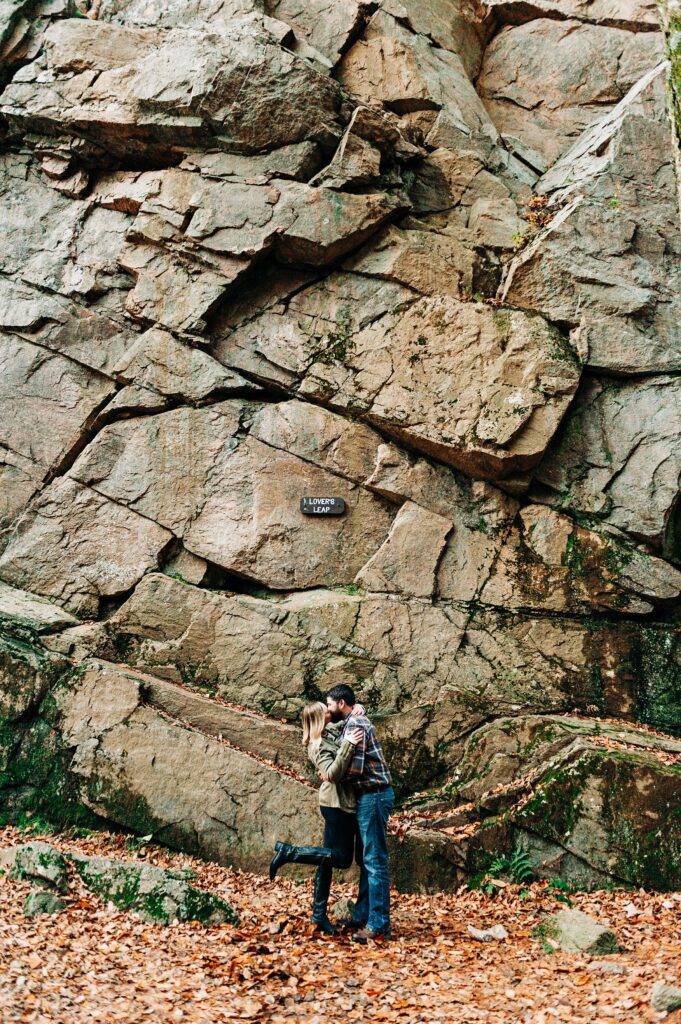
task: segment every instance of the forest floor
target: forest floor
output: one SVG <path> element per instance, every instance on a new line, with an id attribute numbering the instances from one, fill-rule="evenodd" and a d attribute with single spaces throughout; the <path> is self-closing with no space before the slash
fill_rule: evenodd
<path id="1" fill-rule="evenodd" d="M 355 1021 L 418 1024 L 483 1021 L 493 1024 L 529 1024 L 681 1021 L 681 1010 L 665 1017 L 650 1006 L 654 982 L 681 983 L 681 896 L 620 889 L 566 896 L 539 882 L 524 888 L 509 884 L 496 895 L 463 889 L 457 894 L 393 895 L 393 941 L 361 947 L 346 937 L 320 938 L 308 920 L 312 884 L 236 872 L 121 835 L 99 832 L 75 839 L 64 835 L 32 836 L 29 832 L 0 828 L 0 849 L 38 837 L 65 849 L 126 859 L 142 859 L 163 867 L 190 867 L 198 874 L 194 884 L 218 893 L 233 904 L 240 917 L 240 926 L 205 927 L 197 924 L 151 925 L 96 898 L 73 878 L 65 910 L 59 916 L 24 917 L 22 908 L 30 883 L 0 876 L 0 1021 L 4 1024 L 152 1022 L 156 1024 L 219 1024 L 231 1021 L 314 1024 Z M 613 927 L 623 951 L 604 957 L 567 954 L 537 943 L 530 933 L 543 915 L 563 909 L 566 897 L 577 907 Z M 467 925 L 484 928 L 502 923 L 509 938 L 484 944 L 470 937 Z M 349 896 L 352 887 L 344 886 L 336 894 Z"/>

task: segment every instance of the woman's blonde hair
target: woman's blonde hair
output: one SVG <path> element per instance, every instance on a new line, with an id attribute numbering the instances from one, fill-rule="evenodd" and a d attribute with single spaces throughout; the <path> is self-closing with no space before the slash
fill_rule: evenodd
<path id="1" fill-rule="evenodd" d="M 319 742 L 325 726 L 326 707 L 322 702 L 317 701 L 306 706 L 303 710 L 302 715 L 303 737 L 302 741 L 304 746 L 308 746 L 311 742 Z"/>

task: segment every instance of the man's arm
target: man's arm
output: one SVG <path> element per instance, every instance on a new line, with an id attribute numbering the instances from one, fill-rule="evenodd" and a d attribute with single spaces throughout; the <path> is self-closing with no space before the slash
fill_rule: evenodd
<path id="1" fill-rule="evenodd" d="M 355 704 L 351 714 L 348 718 L 342 736 L 342 747 L 346 744 L 351 745 L 352 753 L 347 764 L 341 774 L 332 776 L 327 769 L 319 770 L 319 777 L 324 781 L 338 782 L 354 771 L 354 766 L 357 756 L 357 750 L 360 746 L 363 752 L 364 742 L 364 734 L 361 725 L 356 724 L 356 719 L 366 718 L 365 708 L 359 704 Z"/>

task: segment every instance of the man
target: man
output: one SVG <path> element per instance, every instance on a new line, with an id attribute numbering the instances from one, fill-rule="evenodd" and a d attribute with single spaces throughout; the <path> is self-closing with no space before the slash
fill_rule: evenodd
<path id="1" fill-rule="evenodd" d="M 365 944 L 371 939 L 390 938 L 390 887 L 387 844 L 387 825 L 394 802 L 391 776 L 373 725 L 365 714 L 354 715 L 355 695 L 350 685 L 341 684 L 332 688 L 327 695 L 327 705 L 333 722 L 344 720 L 344 727 L 339 740 L 349 740 L 356 749 L 345 779 L 353 783 L 357 797 L 357 824 L 363 847 L 363 861 L 360 873 L 359 891 L 352 924 L 359 928 L 353 933 L 353 941 Z"/>

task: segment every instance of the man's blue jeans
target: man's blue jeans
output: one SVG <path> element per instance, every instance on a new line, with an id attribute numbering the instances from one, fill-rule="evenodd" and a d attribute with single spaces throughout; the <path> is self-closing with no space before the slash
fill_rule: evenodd
<path id="1" fill-rule="evenodd" d="M 390 928 L 390 888 L 387 843 L 387 825 L 394 802 L 394 793 L 392 787 L 380 791 L 358 794 L 357 807 L 357 824 L 363 847 L 363 863 L 361 868 L 358 897 L 353 917 L 356 922 L 365 923 L 369 929 L 376 932 L 388 932 Z"/>

